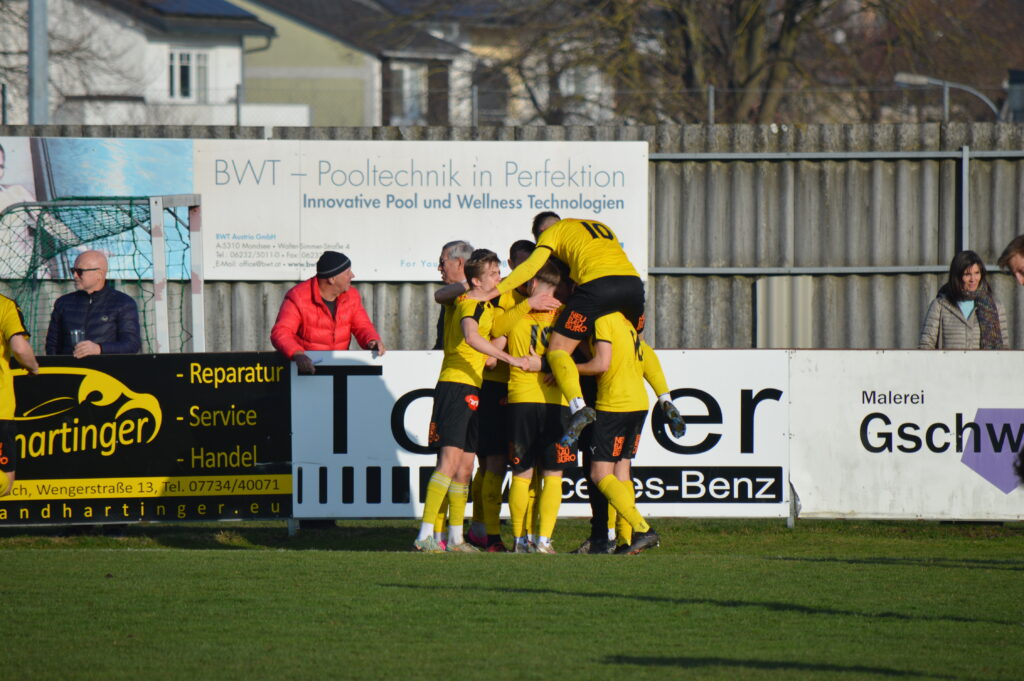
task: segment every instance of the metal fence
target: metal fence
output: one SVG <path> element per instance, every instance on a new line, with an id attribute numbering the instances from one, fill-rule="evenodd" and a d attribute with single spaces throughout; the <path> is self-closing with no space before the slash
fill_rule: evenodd
<path id="1" fill-rule="evenodd" d="M 293 128 L 57 126 L 0 127 L 0 135 L 358 140 L 646 140 L 650 146 L 649 338 L 657 348 L 805 347 L 810 348 L 915 348 L 922 319 L 957 249 L 971 248 L 992 264 L 1011 237 L 1024 232 L 1024 124 L 933 124 L 914 125 L 658 126 Z M 270 349 L 269 332 L 288 284 L 276 282 L 213 282 L 206 286 L 206 348 L 211 351 Z M 424 349 L 433 346 L 436 309 L 432 299 L 434 283 L 355 282 L 389 349 Z M 997 298 L 1007 307 L 1013 348 L 1024 348 L 1024 298 L 1007 275 L 991 272 Z"/>

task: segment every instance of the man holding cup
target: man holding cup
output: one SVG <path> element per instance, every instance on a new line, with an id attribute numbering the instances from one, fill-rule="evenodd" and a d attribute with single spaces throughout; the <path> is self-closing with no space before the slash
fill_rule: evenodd
<path id="1" fill-rule="evenodd" d="M 99 251 L 91 250 L 79 254 L 72 269 L 76 291 L 62 296 L 55 301 L 46 338 L 45 347 L 47 355 L 72 355 L 78 359 L 97 354 L 130 354 L 139 352 L 141 348 L 140 328 L 137 305 L 131 297 L 113 288 L 106 280 L 108 265 L 106 256 Z"/>

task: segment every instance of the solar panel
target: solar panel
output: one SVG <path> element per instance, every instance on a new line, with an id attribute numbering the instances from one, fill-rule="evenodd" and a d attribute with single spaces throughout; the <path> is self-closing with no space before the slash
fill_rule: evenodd
<path id="1" fill-rule="evenodd" d="M 224 0 L 144 0 L 144 4 L 159 12 L 170 15 L 204 17 L 233 18 L 237 19 L 246 18 L 256 18 L 253 14 Z"/>

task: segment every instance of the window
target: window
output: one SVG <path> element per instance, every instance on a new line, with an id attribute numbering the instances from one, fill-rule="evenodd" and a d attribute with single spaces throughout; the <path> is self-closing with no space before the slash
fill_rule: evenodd
<path id="1" fill-rule="evenodd" d="M 169 56 L 169 69 L 168 92 L 170 99 L 200 103 L 206 103 L 208 99 L 208 72 L 207 61 L 208 57 L 206 53 L 192 50 L 171 49 Z"/>
<path id="2" fill-rule="evenodd" d="M 427 124 L 427 97 L 428 93 L 427 66 L 423 64 L 406 63 L 404 64 L 391 64 L 391 106 L 392 116 L 391 125 L 408 125 Z"/>

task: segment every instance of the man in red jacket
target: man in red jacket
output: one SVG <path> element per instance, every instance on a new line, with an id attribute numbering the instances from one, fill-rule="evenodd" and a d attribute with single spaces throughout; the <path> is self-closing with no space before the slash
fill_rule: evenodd
<path id="1" fill-rule="evenodd" d="M 363 306 L 358 291 L 350 286 L 353 276 L 350 259 L 342 253 L 326 250 L 318 260 L 316 276 L 295 286 L 287 292 L 271 332 L 271 342 L 277 350 L 295 362 L 300 374 L 315 374 L 313 361 L 304 353 L 308 350 L 348 350 L 352 334 L 361 347 L 383 355 L 386 349 Z"/>

